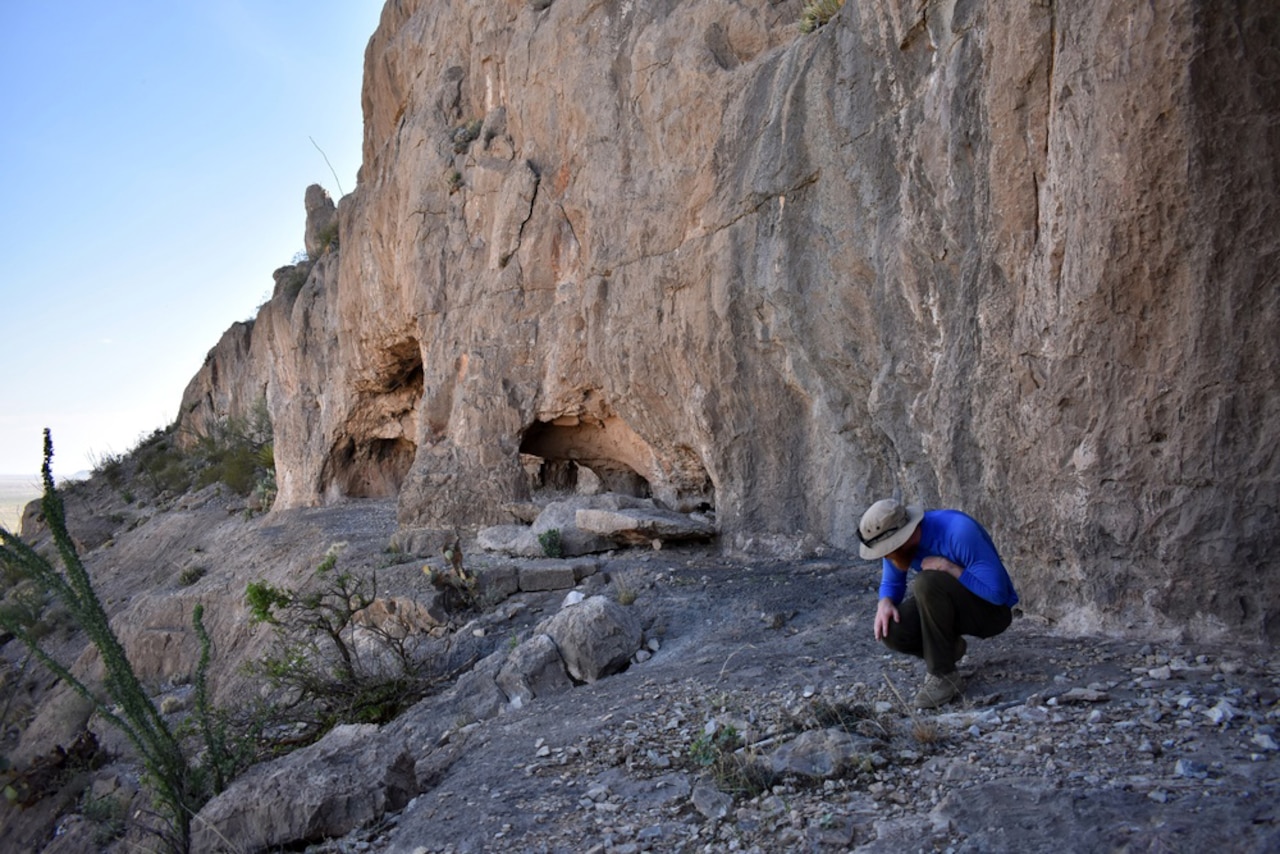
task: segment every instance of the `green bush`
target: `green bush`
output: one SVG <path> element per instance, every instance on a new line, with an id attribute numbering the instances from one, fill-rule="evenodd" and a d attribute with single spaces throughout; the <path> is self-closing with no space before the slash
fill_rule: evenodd
<path id="1" fill-rule="evenodd" d="M 265 679 L 272 689 L 277 716 L 305 729 L 294 741 L 309 742 L 340 723 L 384 723 L 427 694 L 440 678 L 430 670 L 429 658 L 418 654 L 425 637 L 362 620 L 362 612 L 378 598 L 376 573 L 365 578 L 337 569 L 337 548 L 331 549 L 304 586 L 297 589 L 276 586 L 260 581 L 249 583 L 244 596 L 253 622 L 270 624 L 279 638 L 275 651 L 250 665 L 249 671 Z M 372 643 L 357 648 L 351 632 L 358 627 Z"/>
<path id="2" fill-rule="evenodd" d="M 550 529 L 538 535 L 538 541 L 542 548 L 544 555 L 551 558 L 561 558 L 563 555 L 563 546 L 561 537 L 561 533 L 559 529 Z"/>
<path id="3" fill-rule="evenodd" d="M 765 791 L 774 783 L 775 777 L 769 765 L 744 746 L 740 735 L 734 727 L 726 726 L 695 741 L 690 748 L 690 758 L 695 765 L 708 771 L 720 790 L 730 794 L 751 797 Z"/>
<path id="4" fill-rule="evenodd" d="M 319 253 L 322 255 L 330 251 L 336 251 L 338 247 L 339 223 L 336 216 L 329 225 L 319 231 L 316 236 L 319 247 Z"/>
<path id="5" fill-rule="evenodd" d="M 223 483 L 238 495 L 249 496 L 262 484 L 269 484 L 270 488 L 262 490 L 274 499 L 274 456 L 272 440 L 272 427 L 265 399 L 260 398 L 249 418 L 228 417 L 215 423 L 206 434 L 199 436 L 190 455 L 190 464 L 195 472 L 195 486 L 201 488 L 217 482 Z"/>
<path id="6" fill-rule="evenodd" d="M 156 494 L 167 492 L 178 494 L 186 492 L 192 485 L 192 476 L 186 457 L 174 444 L 171 430 L 157 431 L 132 452 L 137 464 L 138 477 Z"/>
<path id="7" fill-rule="evenodd" d="M 466 151 L 472 142 L 479 137 L 483 126 L 483 120 L 475 119 L 455 128 L 451 134 L 452 146 L 455 154 L 460 154 Z"/>
<path id="8" fill-rule="evenodd" d="M 809 33 L 825 25 L 841 8 L 844 4 L 844 0 L 812 0 L 803 8 L 798 24 L 799 30 L 803 33 Z"/>
<path id="9" fill-rule="evenodd" d="M 193 585 L 201 579 L 207 572 L 206 567 L 196 565 L 185 568 L 178 574 L 178 581 L 179 585 L 184 587 Z"/>

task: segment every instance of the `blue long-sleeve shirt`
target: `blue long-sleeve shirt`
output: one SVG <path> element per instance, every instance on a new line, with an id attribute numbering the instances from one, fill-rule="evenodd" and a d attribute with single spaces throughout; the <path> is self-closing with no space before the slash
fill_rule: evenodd
<path id="1" fill-rule="evenodd" d="M 944 557 L 964 569 L 958 580 L 973 593 L 992 603 L 1011 607 L 1019 601 L 1011 579 L 1001 560 L 988 532 L 976 521 L 963 512 L 955 510 L 927 510 L 920 524 L 921 539 L 910 566 L 912 572 L 920 571 L 923 559 L 933 556 Z M 882 562 L 882 578 L 879 595 L 898 604 L 905 595 L 908 573 L 900 571 L 886 557 Z"/>

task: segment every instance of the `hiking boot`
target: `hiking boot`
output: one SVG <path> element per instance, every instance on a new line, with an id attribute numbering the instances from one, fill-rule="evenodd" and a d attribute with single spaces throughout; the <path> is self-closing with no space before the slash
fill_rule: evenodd
<path id="1" fill-rule="evenodd" d="M 930 674 L 921 688 L 915 696 L 915 706 L 920 709 L 932 709 L 943 705 L 960 694 L 963 681 L 957 672 L 938 675 Z"/>
<path id="2" fill-rule="evenodd" d="M 957 663 L 964 657 L 967 651 L 967 643 L 963 636 L 957 636 L 954 646 L 955 653 L 953 660 Z"/>

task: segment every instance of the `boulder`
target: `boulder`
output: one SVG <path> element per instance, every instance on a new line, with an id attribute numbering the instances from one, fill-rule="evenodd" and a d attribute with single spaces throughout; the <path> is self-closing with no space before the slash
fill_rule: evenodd
<path id="1" fill-rule="evenodd" d="M 352 620 L 355 625 L 387 638 L 401 640 L 415 634 L 426 634 L 434 628 L 449 624 L 448 614 L 441 604 L 439 591 L 432 590 L 423 592 L 416 598 L 402 596 L 380 597 L 353 615 Z"/>
<path id="2" fill-rule="evenodd" d="M 829 779 L 842 776 L 856 763 L 866 760 L 879 744 L 873 740 L 852 734 L 836 727 L 816 730 L 806 730 L 771 752 L 768 758 L 774 774 L 781 776 L 792 774 L 812 778 Z"/>
<path id="3" fill-rule="evenodd" d="M 413 758 L 403 744 L 389 744 L 377 738 L 378 727 L 371 725 L 345 725 L 335 728 L 315 744 L 273 761 L 257 765 L 203 807 L 193 820 L 191 851 L 211 854 L 285 848 L 342 835 L 391 811 L 401 809 L 418 792 Z"/>
<path id="4" fill-rule="evenodd" d="M 545 560 L 521 567 L 519 571 L 519 589 L 524 592 L 534 592 L 567 589 L 574 587 L 578 579 L 573 566 L 561 561 Z"/>
<path id="5" fill-rule="evenodd" d="M 519 568 L 511 565 L 498 565 L 500 566 L 481 567 L 474 570 L 477 594 L 482 602 L 494 602 L 506 598 L 520 590 L 519 573 Z"/>
<path id="6" fill-rule="evenodd" d="M 556 644 L 548 634 L 537 633 L 511 651 L 497 677 L 497 683 L 512 704 L 518 706 L 523 705 L 537 697 L 562 692 L 573 687 Z"/>
<path id="7" fill-rule="evenodd" d="M 579 603 L 565 607 L 540 628 L 555 642 L 569 674 L 576 681 L 589 683 L 621 671 L 640 647 L 643 633 L 639 618 L 634 610 L 603 596 L 592 596 Z"/>

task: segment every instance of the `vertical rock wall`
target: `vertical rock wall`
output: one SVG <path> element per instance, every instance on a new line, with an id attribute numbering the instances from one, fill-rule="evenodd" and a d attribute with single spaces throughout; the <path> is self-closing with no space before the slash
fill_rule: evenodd
<path id="1" fill-rule="evenodd" d="M 736 548 L 851 547 L 856 515 L 885 493 L 968 509 L 988 524 L 1008 558 L 1028 609 L 1077 628 L 1157 626 L 1209 634 L 1237 627 L 1273 638 L 1280 629 L 1280 581 L 1265 559 L 1280 543 L 1274 429 L 1278 414 L 1277 155 L 1280 151 L 1280 12 L 1263 0 L 1208 7 L 1189 2 L 1001 3 L 852 0 L 819 32 L 798 36 L 799 1 L 752 4 L 587 1 L 468 3 L 389 2 L 366 53 L 364 161 L 357 190 L 340 203 L 340 245 L 291 302 L 277 295 L 251 333 L 269 339 L 268 396 L 276 422 L 281 501 L 296 506 L 360 494 L 398 494 L 404 526 L 501 522 L 505 503 L 526 494 L 520 446 L 540 424 L 622 424 L 656 497 L 668 502 L 713 499 L 725 542 Z"/>

